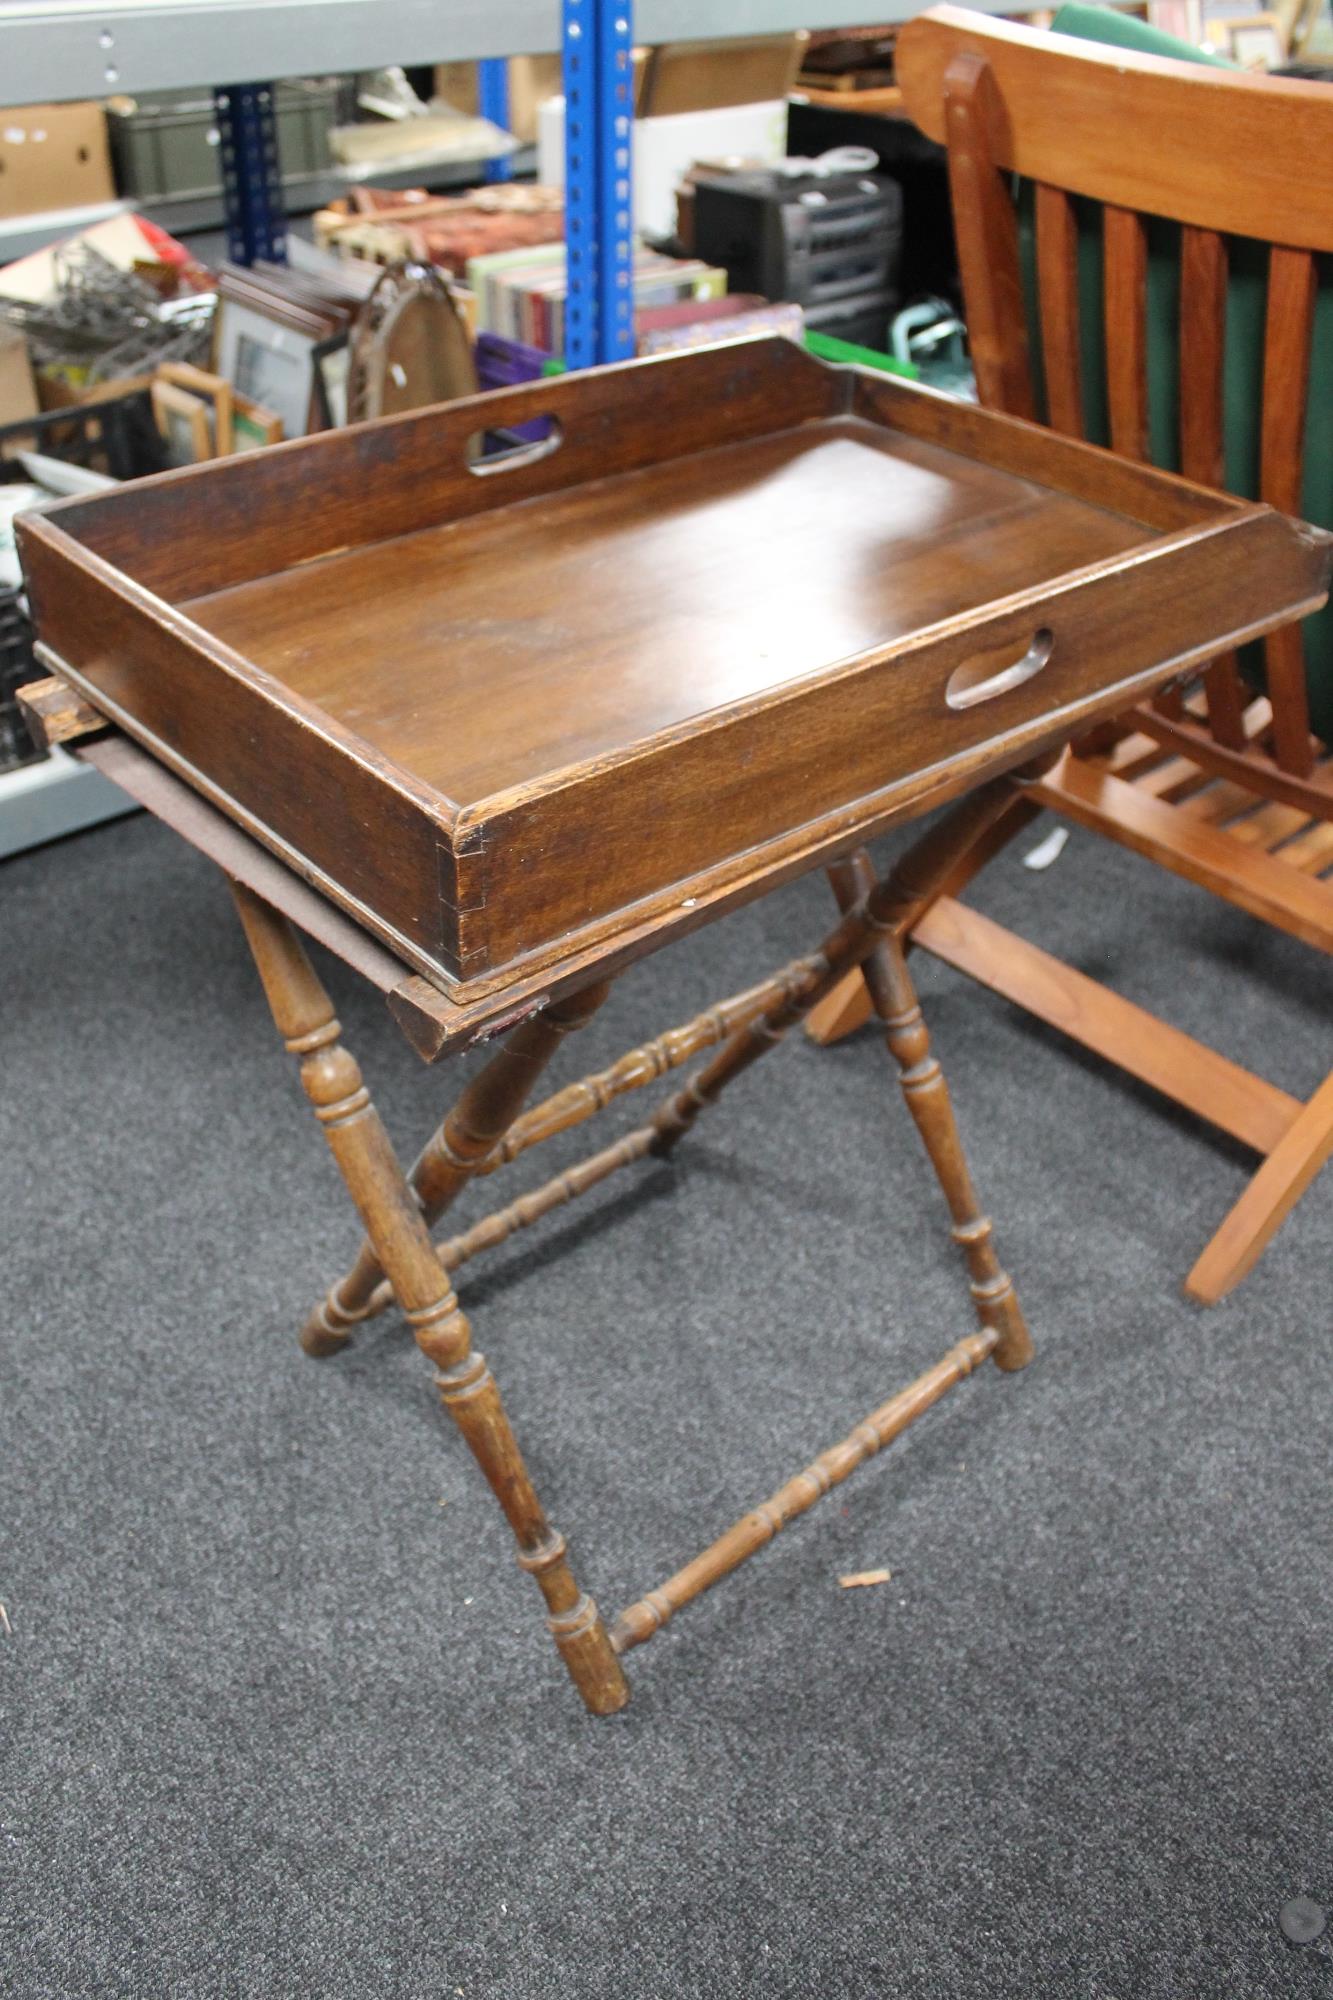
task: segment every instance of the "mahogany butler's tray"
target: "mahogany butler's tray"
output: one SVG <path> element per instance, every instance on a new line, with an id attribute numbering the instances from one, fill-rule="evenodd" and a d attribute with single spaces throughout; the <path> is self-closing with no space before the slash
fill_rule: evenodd
<path id="1" fill-rule="evenodd" d="M 541 382 L 148 480 L 19 523 L 46 657 L 101 710 L 435 982 L 463 998 L 674 927 L 1012 763 L 1162 684 L 1163 678 L 1321 600 L 1326 560 L 1322 542 L 1276 514 L 887 378 L 819 365 L 787 340 L 768 339 Z M 476 433 L 553 417 L 550 440 L 492 465 L 469 448 Z"/>

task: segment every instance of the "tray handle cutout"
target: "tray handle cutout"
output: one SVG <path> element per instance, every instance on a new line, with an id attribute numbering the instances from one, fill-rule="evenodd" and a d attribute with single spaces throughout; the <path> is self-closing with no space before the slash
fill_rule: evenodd
<path id="1" fill-rule="evenodd" d="M 465 442 L 464 451 L 469 470 L 480 477 L 516 471 L 543 459 L 558 449 L 563 440 L 563 427 L 559 419 L 548 412 L 541 412 L 535 418 L 525 419 L 525 424 L 541 422 L 548 426 L 545 436 L 534 439 L 522 439 L 485 453 L 487 432 L 474 431 Z"/>
<path id="2" fill-rule="evenodd" d="M 1046 666 L 1052 655 L 1054 641 L 1051 629 L 1043 627 L 1036 630 L 1026 648 L 1014 658 L 1013 643 L 989 648 L 969 656 L 952 671 L 945 688 L 945 700 L 952 710 L 961 711 L 993 699 L 1027 682 Z"/>

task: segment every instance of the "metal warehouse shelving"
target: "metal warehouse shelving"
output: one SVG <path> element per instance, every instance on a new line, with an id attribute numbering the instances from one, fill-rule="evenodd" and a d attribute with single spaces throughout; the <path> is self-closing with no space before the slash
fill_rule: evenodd
<path id="1" fill-rule="evenodd" d="M 245 83 L 279 76 L 347 72 L 384 66 L 553 52 L 562 46 L 561 0 L 133 0 L 133 4 L 90 4 L 90 0 L 0 0 L 1 95 L 7 103 L 71 100 L 187 85 Z M 921 9 L 913 0 L 637 0 L 632 27 L 639 42 L 697 40 L 907 20 Z M 970 0 L 987 11 L 1004 11 L 994 0 Z"/>

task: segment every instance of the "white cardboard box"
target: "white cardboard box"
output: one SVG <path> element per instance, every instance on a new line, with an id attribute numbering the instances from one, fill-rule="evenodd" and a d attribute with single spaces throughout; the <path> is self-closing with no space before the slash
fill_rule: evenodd
<path id="1" fill-rule="evenodd" d="M 787 138 L 787 105 L 784 99 L 638 119 L 634 125 L 634 222 L 638 232 L 660 237 L 673 235 L 676 224 L 675 187 L 696 160 L 735 156 L 772 165 L 785 157 Z M 538 115 L 538 179 L 545 185 L 564 186 L 564 97 L 544 101 Z"/>

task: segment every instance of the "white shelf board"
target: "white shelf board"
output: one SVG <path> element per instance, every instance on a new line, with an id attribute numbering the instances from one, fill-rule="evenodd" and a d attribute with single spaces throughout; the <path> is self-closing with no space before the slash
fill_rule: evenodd
<path id="1" fill-rule="evenodd" d="M 140 809 L 136 801 L 99 772 L 56 747 L 45 760 L 0 773 L 0 859 Z"/>
<path id="2" fill-rule="evenodd" d="M 6 263 L 26 256 L 74 234 L 128 211 L 132 205 L 123 199 L 49 211 L 0 220 L 0 263 Z"/>

